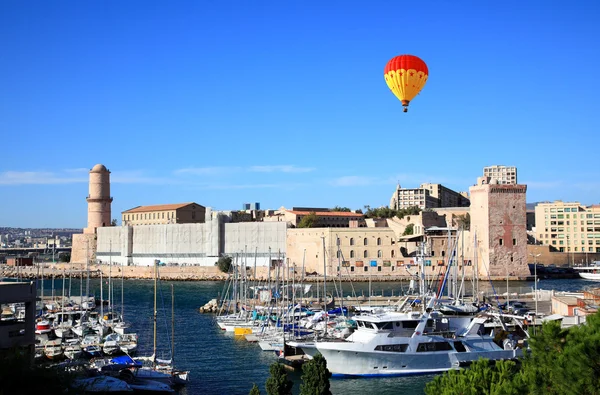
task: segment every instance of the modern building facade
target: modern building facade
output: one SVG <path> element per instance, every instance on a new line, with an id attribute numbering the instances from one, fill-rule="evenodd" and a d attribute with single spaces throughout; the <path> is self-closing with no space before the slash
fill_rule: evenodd
<path id="1" fill-rule="evenodd" d="M 416 206 L 423 210 L 427 208 L 460 207 L 469 207 L 470 203 L 467 193 L 461 193 L 454 191 L 440 184 L 424 183 L 418 188 L 402 188 L 399 183 L 390 200 L 390 208 L 397 210 Z"/>
<path id="2" fill-rule="evenodd" d="M 517 168 L 514 166 L 492 165 L 494 166 L 490 166 L 484 167 L 483 172 L 483 176 L 496 180 L 498 184 L 502 184 L 515 185 L 518 183 L 517 178 Z"/>
<path id="3" fill-rule="evenodd" d="M 492 183 L 493 179 L 486 177 L 480 177 L 476 185 L 470 188 L 471 203 L 470 210 L 471 225 L 470 230 L 477 248 L 479 275 L 486 276 L 525 276 L 529 275 L 527 260 L 526 205 L 526 185 L 512 185 Z"/>
<path id="4" fill-rule="evenodd" d="M 551 203 L 538 203 L 535 209 L 535 231 L 537 242 L 550 246 L 561 252 L 584 253 L 600 253 L 600 205 L 585 206 L 577 202 L 570 202 L 556 201 Z"/>
<path id="5" fill-rule="evenodd" d="M 140 206 L 122 212 L 122 224 L 128 226 L 153 225 L 191 223 L 205 223 L 206 208 L 196 203 L 190 202 L 191 203 L 168 204 L 162 205 Z"/>

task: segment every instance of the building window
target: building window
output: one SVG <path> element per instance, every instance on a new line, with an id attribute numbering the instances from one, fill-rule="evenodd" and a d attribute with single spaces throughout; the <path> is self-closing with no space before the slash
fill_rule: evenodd
<path id="1" fill-rule="evenodd" d="M 350 253 L 350 258 L 354 258 L 354 254 L 355 256 L 354 251 L 355 250 L 351 250 Z"/>
<path id="2" fill-rule="evenodd" d="M 381 272 L 382 271 L 382 267 L 380 266 L 378 266 L 378 271 Z"/>
<path id="3" fill-rule="evenodd" d="M 517 244 L 516 238 L 513 238 L 513 246 L 516 246 Z"/>
<path id="4" fill-rule="evenodd" d="M 353 246 L 354 244 L 354 238 L 350 238 L 350 245 Z"/>
<path id="5" fill-rule="evenodd" d="M 162 215 L 162 219 L 164 219 L 165 218 L 164 214 L 165 214 L 163 211 Z"/>
<path id="6" fill-rule="evenodd" d="M 363 243 L 364 242 L 365 247 L 367 244 L 368 246 L 368 240 L 365 236 Z"/>
<path id="7" fill-rule="evenodd" d="M 502 246 L 503 244 L 503 240 L 501 237 L 499 240 L 499 245 Z"/>
<path id="8" fill-rule="evenodd" d="M 364 250 L 364 255 L 363 253 L 364 258 L 367 258 L 368 255 L 367 250 Z"/>
<path id="9" fill-rule="evenodd" d="M 377 245 L 381 245 L 381 238 L 378 237 L 377 240 Z"/>
<path id="10" fill-rule="evenodd" d="M 395 256 L 395 250 L 391 250 L 391 257 L 394 258 Z"/>
<path id="11" fill-rule="evenodd" d="M 367 272 L 368 270 L 368 266 L 364 266 L 364 272 Z"/>
<path id="12" fill-rule="evenodd" d="M 378 250 L 377 254 L 378 258 L 382 258 L 382 251 L 380 250 Z"/>

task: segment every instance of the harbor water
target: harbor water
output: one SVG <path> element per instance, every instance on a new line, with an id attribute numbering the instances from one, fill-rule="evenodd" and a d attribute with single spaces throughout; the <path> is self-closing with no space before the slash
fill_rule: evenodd
<path id="1" fill-rule="evenodd" d="M 269 366 L 278 359 L 273 352 L 262 352 L 257 344 L 249 343 L 243 338 L 236 338 L 228 333 L 222 332 L 213 321 L 214 315 L 198 313 L 198 308 L 224 292 L 224 282 L 172 282 L 162 281 L 157 294 L 158 306 L 158 337 L 157 341 L 158 357 L 170 358 L 171 328 L 171 284 L 174 284 L 175 306 L 175 364 L 177 368 L 191 371 L 191 380 L 187 387 L 181 390 L 179 394 L 247 394 L 255 382 L 265 394 L 264 384 L 269 375 Z M 132 330 L 139 335 L 138 355 L 151 355 L 153 345 L 153 308 L 154 282 L 150 280 L 124 280 L 124 319 L 132 323 Z M 433 376 L 402 377 L 358 379 L 331 379 L 332 394 L 358 393 L 397 394 L 423 394 L 425 385 Z M 368 296 L 370 287 L 373 295 L 395 296 L 407 288 L 407 281 L 403 283 L 389 282 L 343 284 L 345 295 L 350 295 L 353 290 L 355 294 Z M 562 291 L 579 291 L 596 283 L 580 279 L 563 280 L 539 280 L 538 289 Z M 52 280 L 44 280 L 44 297 L 50 296 L 54 287 L 54 295 L 62 295 L 62 280 L 56 279 L 52 288 Z M 520 281 L 509 283 L 510 292 L 532 292 L 533 282 Z M 121 311 L 121 279 L 114 279 L 114 309 Z M 300 393 L 301 373 L 291 372 L 290 377 L 294 383 L 294 393 Z M 90 279 L 90 293 L 100 296 L 99 279 Z M 79 295 L 79 280 L 73 279 L 70 292 L 74 297 Z M 506 282 L 494 282 L 493 287 L 497 293 L 506 292 Z M 488 294 L 492 292 L 492 283 L 480 282 L 480 289 Z M 104 298 L 107 299 L 107 280 L 104 279 Z M 336 291 L 328 289 L 328 294 Z"/>

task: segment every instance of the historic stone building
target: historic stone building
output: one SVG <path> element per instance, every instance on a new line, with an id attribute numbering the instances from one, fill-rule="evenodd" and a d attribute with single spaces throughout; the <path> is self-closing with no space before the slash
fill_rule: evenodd
<path id="1" fill-rule="evenodd" d="M 193 202 L 189 203 L 169 204 L 145 206 L 139 206 L 122 212 L 122 225 L 132 226 L 147 225 L 174 224 L 177 223 L 205 223 L 206 207 Z"/>
<path id="2" fill-rule="evenodd" d="M 470 210 L 471 224 L 470 231 L 476 242 L 477 248 L 479 276 L 529 276 L 527 260 L 526 205 L 526 185 L 518 185 L 490 183 L 492 179 L 488 177 L 480 177 L 476 185 L 470 188 L 471 203 Z"/>
<path id="3" fill-rule="evenodd" d="M 88 226 L 83 230 L 84 234 L 74 234 L 73 239 L 71 257 L 71 262 L 84 262 L 95 259 L 97 228 L 111 227 L 111 204 L 113 200 L 110 194 L 110 172 L 103 164 L 97 164 L 89 171 L 89 193 L 86 199 L 88 204 Z"/>

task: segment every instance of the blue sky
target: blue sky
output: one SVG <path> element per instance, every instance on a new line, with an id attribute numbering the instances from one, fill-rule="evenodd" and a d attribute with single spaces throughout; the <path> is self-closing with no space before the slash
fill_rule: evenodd
<path id="1" fill-rule="evenodd" d="M 0 226 L 43 227 L 86 227 L 87 171 L 97 163 L 104 163 L 112 172 L 113 217 L 134 206 L 192 201 L 221 210 L 240 209 L 243 202 L 259 202 L 266 208 L 339 205 L 354 208 L 387 205 L 398 180 L 405 188 L 436 181 L 456 190 L 468 190 L 487 164 L 517 165 L 520 183 L 528 184 L 528 202 L 559 199 L 599 204 L 598 113 L 600 38 L 600 4 L 596 1 L 433 1 L 429 2 L 277 1 L 6 1 L 0 2 L 0 134 L 3 149 L 0 164 Z M 382 70 L 391 57 L 404 53 L 420 56 L 429 66 L 429 80 L 406 114 L 385 83 Z"/>

